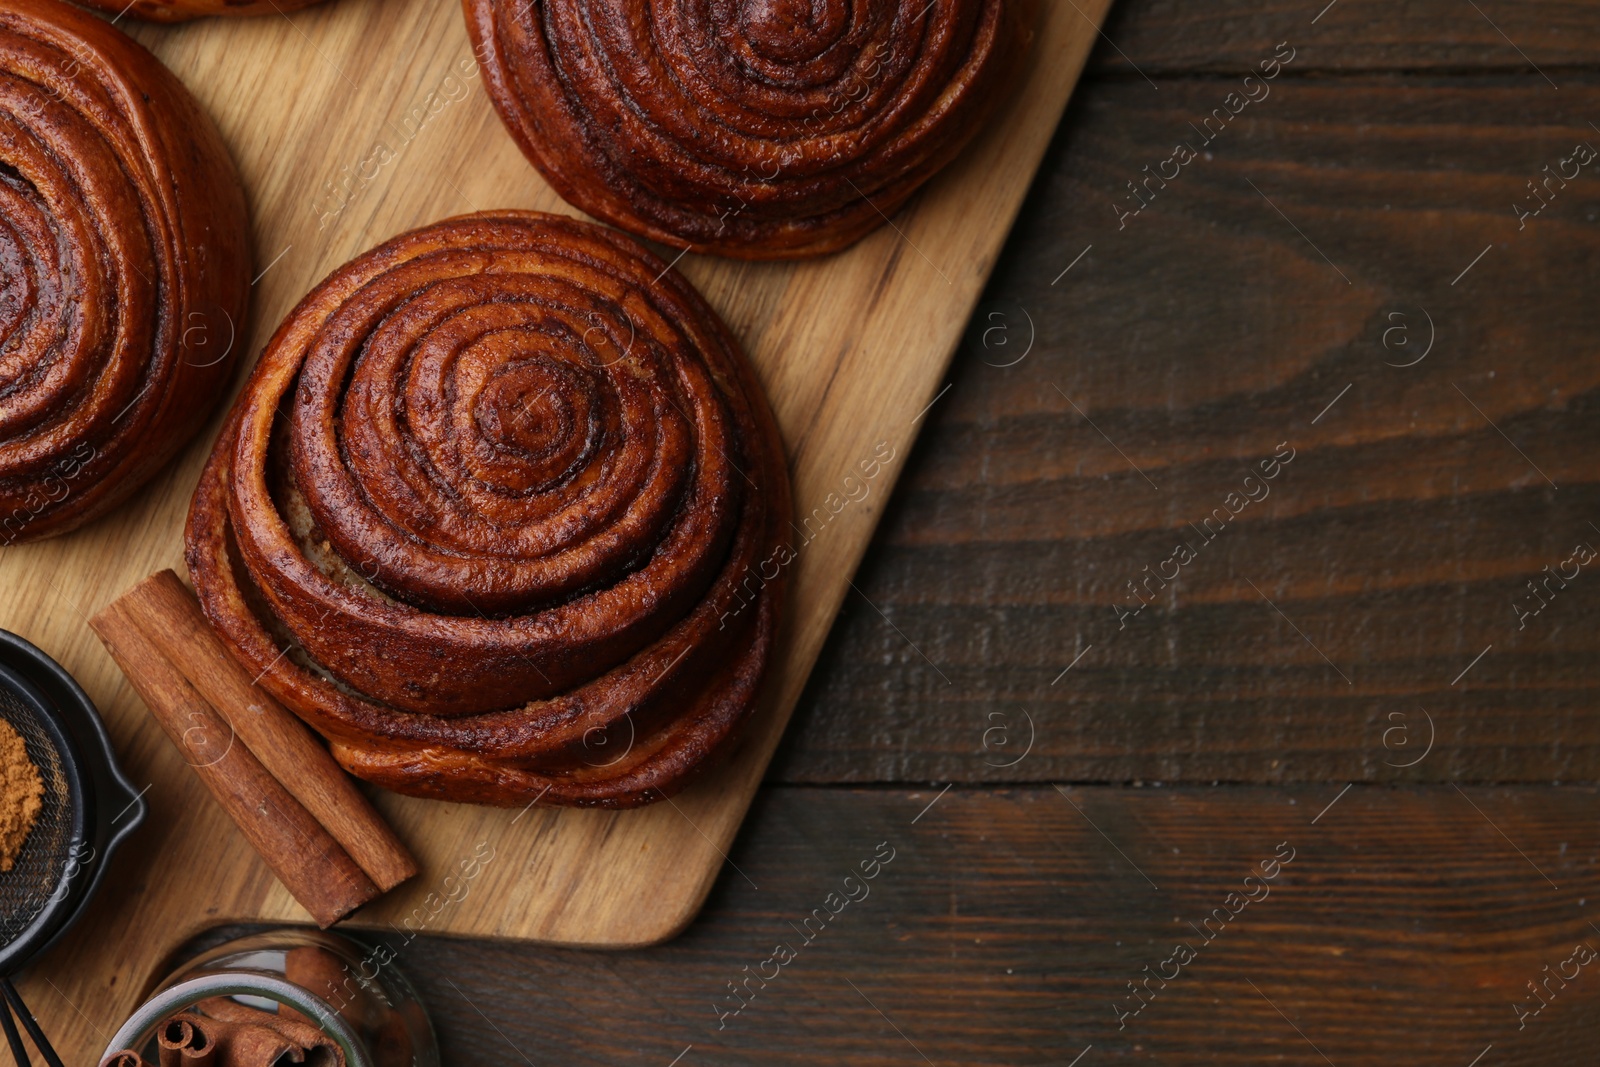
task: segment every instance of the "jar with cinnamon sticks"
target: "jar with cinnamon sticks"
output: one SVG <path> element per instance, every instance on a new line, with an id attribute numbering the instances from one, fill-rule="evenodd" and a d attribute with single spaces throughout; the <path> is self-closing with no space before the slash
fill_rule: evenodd
<path id="1" fill-rule="evenodd" d="M 237 939 L 197 956 L 163 980 L 116 1034 L 101 1061 L 103 1067 L 261 1067 L 287 1063 L 318 1067 L 438 1067 L 438 1054 L 430 1022 L 409 983 L 395 967 L 391 955 L 345 938 L 307 929 L 286 929 Z"/>

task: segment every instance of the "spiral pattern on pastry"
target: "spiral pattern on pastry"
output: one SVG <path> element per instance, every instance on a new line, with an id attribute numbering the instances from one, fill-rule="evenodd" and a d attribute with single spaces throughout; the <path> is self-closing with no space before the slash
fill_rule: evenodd
<path id="1" fill-rule="evenodd" d="M 233 651 L 273 694 L 328 738 L 335 756 L 356 775 L 401 792 L 467 802 L 625 806 L 661 799 L 725 745 L 752 709 L 773 641 L 788 550 L 789 486 L 780 439 L 760 388 L 727 328 L 681 277 L 630 238 L 574 218 L 511 211 L 460 216 L 397 237 L 342 267 L 311 292 L 277 330 L 237 403 L 198 486 L 187 533 L 187 559 L 204 609 Z"/>
<path id="2" fill-rule="evenodd" d="M 493 103 L 524 152 L 563 198 L 599 219 L 660 241 L 743 258 L 795 258 L 847 247 L 879 226 L 972 139 L 1004 94 L 1031 39 L 1017 0 L 539 0 L 462 0 Z"/>
<path id="3" fill-rule="evenodd" d="M 130 0 L 78 0 L 82 4 L 115 14 L 156 22 L 177 22 L 214 15 L 231 16 L 244 16 L 282 14 L 317 4 L 323 0 Z"/>
<path id="4" fill-rule="evenodd" d="M 198 429 L 226 389 L 248 294 L 248 227 L 240 181 L 214 128 L 180 82 L 147 51 L 101 20 L 54 0 L 9 0 L 0 12 L 0 546 L 57 534 L 106 513 L 156 472 Z"/>

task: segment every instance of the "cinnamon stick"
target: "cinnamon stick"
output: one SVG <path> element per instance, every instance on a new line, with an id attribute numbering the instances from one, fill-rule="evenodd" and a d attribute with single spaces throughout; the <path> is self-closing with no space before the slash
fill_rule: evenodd
<path id="1" fill-rule="evenodd" d="M 155 646 L 120 602 L 113 602 L 90 623 L 167 734 L 282 884 L 324 929 L 378 896 L 379 889 L 337 842 L 234 735 L 228 725 Z"/>
<path id="2" fill-rule="evenodd" d="M 267 1027 L 246 1025 L 233 1028 L 228 1035 L 224 1067 L 279 1067 L 284 1063 L 295 1064 L 306 1062 L 305 1050 L 275 1030 Z"/>
<path id="3" fill-rule="evenodd" d="M 323 1000 L 348 1022 L 360 1029 L 372 1030 L 380 1020 L 370 1017 L 376 1013 L 361 1010 L 374 1004 L 373 999 L 352 995 L 357 986 L 348 966 L 334 954 L 316 945 L 302 945 L 290 949 L 285 953 L 284 976 L 286 980 Z M 320 1025 L 317 1020 L 288 1007 L 281 1007 L 278 1014 L 313 1025 Z"/>
<path id="4" fill-rule="evenodd" d="M 336 956 L 316 945 L 292 947 L 286 954 L 284 967 L 286 980 L 339 1007 L 336 1013 L 368 1038 L 375 1067 L 410 1067 L 413 1062 L 412 1042 L 403 1011 L 389 1009 L 374 997 L 346 997 L 345 992 L 353 981 L 346 965 Z M 279 1016 L 315 1024 L 315 1020 L 287 1007 L 279 1007 Z"/>
<path id="5" fill-rule="evenodd" d="M 125 1050 L 115 1053 L 101 1061 L 100 1067 L 152 1067 L 138 1053 L 132 1050 Z"/>
<path id="6" fill-rule="evenodd" d="M 118 601 L 162 653 L 230 725 L 249 750 L 325 828 L 381 890 L 387 891 L 418 873 L 416 863 L 390 827 L 305 725 L 257 684 L 220 641 L 187 586 L 171 569 L 156 573 L 127 592 Z"/>
<path id="7" fill-rule="evenodd" d="M 345 1057 L 335 1041 L 317 1026 L 303 1022 L 299 1013 L 285 1014 L 281 1008 L 276 1012 L 265 1011 L 223 997 L 203 1000 L 196 1006 L 203 1015 L 185 1015 L 213 1033 L 219 1049 L 217 1067 L 271 1067 L 287 1054 L 288 1062 L 345 1067 Z"/>
<path id="8" fill-rule="evenodd" d="M 164 1023 L 157 1036 L 160 1061 L 160 1067 L 213 1067 L 216 1057 L 217 1045 L 195 1019 L 180 1014 Z"/>
<path id="9" fill-rule="evenodd" d="M 305 1050 L 287 1037 L 266 1026 L 236 1023 L 191 1015 L 192 1023 L 199 1031 L 208 1035 L 210 1047 L 217 1049 L 213 1067 L 278 1067 L 283 1063 L 305 1063 Z M 161 1067 L 172 1067 L 164 1060 Z"/>

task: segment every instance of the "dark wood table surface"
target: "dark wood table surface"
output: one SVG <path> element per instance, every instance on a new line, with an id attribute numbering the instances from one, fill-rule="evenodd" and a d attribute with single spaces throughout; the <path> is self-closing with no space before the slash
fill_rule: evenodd
<path id="1" fill-rule="evenodd" d="M 422 939 L 399 958 L 434 1010 L 447 1064 L 798 1065 L 1229 1063 L 1502 1065 L 1595 1063 L 1600 1038 L 1600 726 L 1600 505 L 1600 331 L 1600 158 L 1600 4 L 1573 0 L 1120 0 L 935 406 L 791 730 L 707 908 L 681 939 L 651 950 L 605 953 Z M 1276 78 L 1244 80 L 1277 56 Z"/>

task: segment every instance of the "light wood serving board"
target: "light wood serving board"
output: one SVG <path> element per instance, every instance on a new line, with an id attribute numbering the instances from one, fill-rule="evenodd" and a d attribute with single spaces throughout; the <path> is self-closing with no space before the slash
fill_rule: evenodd
<path id="1" fill-rule="evenodd" d="M 799 264 L 748 264 L 689 254 L 678 265 L 741 337 L 774 406 L 791 458 L 797 517 L 836 507 L 860 462 L 893 454 L 860 498 L 830 517 L 794 564 L 790 618 L 763 705 L 733 760 L 671 802 L 625 813 L 561 810 L 500 811 L 381 795 L 377 801 L 418 857 L 423 874 L 355 917 L 351 925 L 601 947 L 639 946 L 671 938 L 693 918 L 719 871 L 917 432 L 1080 72 L 1110 0 L 1043 0 L 1036 46 L 1022 91 L 986 133 L 887 226 L 848 253 Z M 343 262 L 397 232 L 467 210 L 518 207 L 571 213 L 522 158 L 493 111 L 477 76 L 459 5 L 451 0 L 338 0 L 288 16 L 126 27 L 177 73 L 216 120 L 244 177 L 252 209 L 257 279 L 249 321 L 234 340 L 252 361 L 274 327 L 306 290 Z M 233 921 L 309 921 L 201 787 L 92 635 L 86 619 L 136 581 L 165 566 L 182 570 L 179 535 L 188 501 L 222 409 L 202 439 L 117 514 L 63 538 L 0 552 L 0 625 L 30 638 L 74 672 L 103 711 L 128 774 L 146 792 L 150 818 L 118 858 L 90 915 L 25 978 L 24 992 L 70 1064 L 91 1063 L 178 943 L 209 927 Z M 1063 268 L 1078 250 L 1062 248 Z"/>

